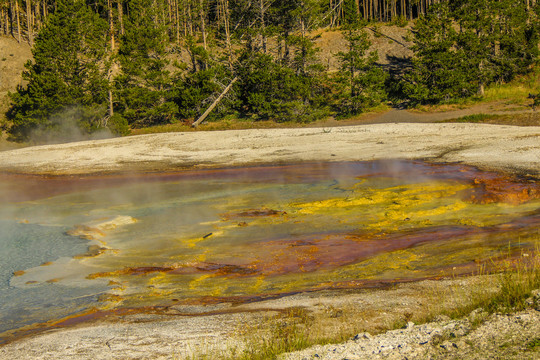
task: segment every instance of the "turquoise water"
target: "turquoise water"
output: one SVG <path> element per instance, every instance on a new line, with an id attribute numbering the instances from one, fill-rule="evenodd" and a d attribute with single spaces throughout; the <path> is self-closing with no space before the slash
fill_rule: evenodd
<path id="1" fill-rule="evenodd" d="M 88 307 L 96 301 L 95 293 L 106 291 L 105 287 L 92 284 L 84 287 L 69 287 L 61 284 L 47 283 L 37 284 L 23 288 L 10 286 L 10 281 L 15 271 L 36 267 L 44 263 L 57 260 L 62 257 L 70 257 L 86 250 L 87 244 L 85 240 L 64 235 L 66 228 L 59 226 L 47 226 L 31 224 L 23 224 L 6 220 L 0 220 L 0 246 L 2 259 L 0 269 L 0 332 L 17 328 L 24 324 L 44 321 L 69 315 Z"/>

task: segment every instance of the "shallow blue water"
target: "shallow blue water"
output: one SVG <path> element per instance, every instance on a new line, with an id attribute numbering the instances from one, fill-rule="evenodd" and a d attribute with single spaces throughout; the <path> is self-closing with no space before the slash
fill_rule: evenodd
<path id="1" fill-rule="evenodd" d="M 0 332 L 20 327 L 22 323 L 28 323 L 39 322 L 69 315 L 78 309 L 84 308 L 95 301 L 95 296 L 90 295 L 105 289 L 99 286 L 75 288 L 53 283 L 37 284 L 27 288 L 22 288 L 10 286 L 10 281 L 14 272 L 38 266 L 49 261 L 54 261 L 62 257 L 71 257 L 86 250 L 88 241 L 64 234 L 67 228 L 59 226 L 47 226 L 19 223 L 14 221 L 0 220 L 0 252 L 1 256 L 0 277 Z"/>

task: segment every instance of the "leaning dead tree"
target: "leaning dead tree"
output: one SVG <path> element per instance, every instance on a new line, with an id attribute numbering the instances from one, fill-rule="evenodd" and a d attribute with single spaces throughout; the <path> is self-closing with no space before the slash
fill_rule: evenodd
<path id="1" fill-rule="evenodd" d="M 204 113 L 203 115 L 199 117 L 200 118 L 191 125 L 194 127 L 196 127 L 206 119 L 207 117 L 221 101 L 231 89 L 238 79 L 238 77 L 235 77 L 223 91 L 219 96 L 212 104 Z"/>

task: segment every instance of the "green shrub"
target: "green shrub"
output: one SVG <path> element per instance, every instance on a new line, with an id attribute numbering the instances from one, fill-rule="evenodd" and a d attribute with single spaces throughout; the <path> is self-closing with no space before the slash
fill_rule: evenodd
<path id="1" fill-rule="evenodd" d="M 130 131 L 127 120 L 122 116 L 120 114 L 116 113 L 108 120 L 108 124 L 107 125 L 113 134 L 118 135 L 128 135 Z"/>

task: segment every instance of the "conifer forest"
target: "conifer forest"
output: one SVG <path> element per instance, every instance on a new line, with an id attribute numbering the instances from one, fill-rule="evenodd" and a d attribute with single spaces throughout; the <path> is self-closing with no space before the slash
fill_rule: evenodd
<path id="1" fill-rule="evenodd" d="M 32 46 L 33 60 L 27 63 L 22 85 L 10 95 L 11 105 L 6 115 L 10 140 L 25 141 L 37 131 L 54 132 L 59 118 L 71 118 L 82 131 L 90 133 L 106 128 L 116 134 L 128 134 L 130 129 L 180 122 L 191 124 L 199 119 L 230 116 L 254 121 L 309 122 L 328 116 L 343 117 L 353 116 L 384 103 L 427 104 L 440 104 L 483 95 L 484 89 L 491 84 L 507 82 L 532 70 L 538 61 L 540 5 L 534 0 L 157 0 L 0 0 L 0 33 Z M 371 50 L 367 29 L 381 23 L 410 27 L 413 56 L 398 67 L 381 66 L 377 53 Z M 341 31 L 348 45 L 346 50 L 335 54 L 339 66 L 331 70 L 321 61 L 315 41 L 320 31 Z"/>

